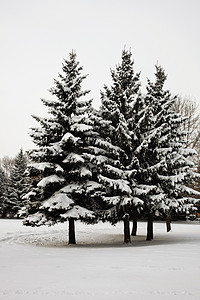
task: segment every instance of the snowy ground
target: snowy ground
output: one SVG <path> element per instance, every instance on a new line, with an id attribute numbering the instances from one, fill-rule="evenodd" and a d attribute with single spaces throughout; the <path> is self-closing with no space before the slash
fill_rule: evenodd
<path id="1" fill-rule="evenodd" d="M 145 241 L 146 223 L 139 222 L 139 234 L 129 245 L 123 244 L 123 227 L 121 222 L 114 227 L 109 224 L 86 225 L 81 223 L 76 223 L 77 245 L 67 245 L 67 224 L 61 224 L 51 227 L 32 228 L 23 226 L 21 220 L 0 220 L 0 299 L 11 300 L 70 300 L 105 300 L 134 299 L 141 300 L 146 299 L 150 300 L 165 299 L 187 300 L 200 299 L 200 223 L 195 222 L 189 223 L 173 223 L 172 232 L 166 233 L 165 224 L 161 222 L 155 223 L 155 240 L 150 242 Z"/>

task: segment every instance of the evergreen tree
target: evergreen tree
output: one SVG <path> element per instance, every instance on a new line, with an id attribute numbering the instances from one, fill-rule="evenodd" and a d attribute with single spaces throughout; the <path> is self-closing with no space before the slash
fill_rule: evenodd
<path id="1" fill-rule="evenodd" d="M 184 185 L 191 177 L 194 178 L 195 174 L 191 170 L 192 162 L 187 159 L 187 156 L 195 154 L 193 150 L 185 149 L 184 142 L 184 138 L 185 134 L 181 131 L 181 125 L 184 120 L 180 115 L 175 113 L 172 109 L 175 99 L 171 97 L 169 91 L 162 90 L 167 77 L 162 67 L 156 66 L 156 81 L 152 84 L 148 79 L 147 92 L 145 99 L 145 108 L 142 113 L 143 115 L 139 124 L 140 130 L 139 143 L 134 152 L 137 158 L 137 173 L 135 178 L 137 182 L 137 186 L 135 187 L 135 191 L 144 202 L 144 214 L 148 217 L 147 240 L 153 239 L 153 216 L 161 214 L 168 216 L 172 208 L 181 208 L 183 201 L 180 192 L 185 190 Z"/>
<path id="2" fill-rule="evenodd" d="M 104 133 L 104 138 L 109 139 L 112 144 L 120 148 L 120 157 L 119 159 L 123 172 L 121 176 L 126 183 L 127 188 L 126 193 L 122 193 L 120 199 L 116 204 L 116 214 L 112 222 L 121 220 L 124 215 L 126 222 L 129 218 L 129 215 L 133 216 L 138 206 L 141 206 L 141 200 L 133 195 L 132 188 L 135 184 L 134 179 L 135 170 L 133 167 L 134 156 L 133 158 L 134 140 L 134 130 L 135 126 L 136 110 L 139 110 L 141 101 L 142 104 L 142 98 L 140 90 L 139 74 L 134 74 L 132 55 L 130 51 L 122 50 L 122 59 L 121 64 L 116 67 L 116 70 L 111 70 L 112 84 L 111 88 L 104 86 L 104 91 L 101 92 L 101 97 L 102 103 L 100 111 L 103 119 L 110 122 L 110 129 Z M 129 225 L 124 227 L 129 228 Z"/>
<path id="3" fill-rule="evenodd" d="M 8 182 L 7 200 L 7 204 L 9 207 L 9 214 L 14 217 L 15 216 L 16 217 L 19 210 L 24 206 L 24 202 L 23 198 L 27 193 L 29 189 L 29 185 L 26 174 L 25 173 L 27 166 L 27 158 L 22 149 L 20 151 L 14 160 L 14 163 L 10 173 L 10 176 Z"/>
<path id="4" fill-rule="evenodd" d="M 92 107 L 91 100 L 83 100 L 89 91 L 82 91 L 81 85 L 86 76 L 81 75 L 82 68 L 76 60 L 76 55 L 73 51 L 69 56 L 69 59 L 64 61 L 63 68 L 63 75 L 59 74 L 59 80 L 55 80 L 55 87 L 50 90 L 51 94 L 57 99 L 49 101 L 42 99 L 44 105 L 48 107 L 50 116 L 49 118 L 33 117 L 42 125 L 38 128 L 33 128 L 31 135 L 38 148 L 30 151 L 30 156 L 32 163 L 28 168 L 30 177 L 32 178 L 32 188 L 25 198 L 29 201 L 26 212 L 25 225 L 37 226 L 44 225 L 52 225 L 58 222 L 63 222 L 69 219 L 69 243 L 76 243 L 75 236 L 74 220 L 79 219 L 86 222 L 93 222 L 100 218 L 103 219 L 108 210 L 113 205 L 103 200 L 106 193 L 105 188 L 103 184 L 105 179 L 103 171 L 105 163 L 113 163 L 113 157 L 118 157 L 118 150 L 108 141 L 104 141 L 101 136 L 101 132 L 105 129 L 107 125 Z M 116 189 L 116 183 L 113 188 Z"/>
<path id="5" fill-rule="evenodd" d="M 7 185 L 7 181 L 8 181 L 4 171 L 0 166 L 0 216 L 2 217 L 6 217 L 8 213 L 7 202 L 6 193 Z"/>
<path id="6" fill-rule="evenodd" d="M 174 111 L 174 103 L 177 99 L 176 97 L 172 98 L 169 92 L 163 92 L 164 95 L 162 103 L 162 116 L 158 116 L 158 122 L 166 124 L 164 125 L 161 138 L 156 151 L 156 155 L 161 161 L 165 158 L 166 165 L 159 170 L 158 176 L 162 189 L 166 195 L 164 208 L 161 204 L 161 213 L 163 213 L 169 218 L 173 213 L 177 214 L 183 212 L 187 214 L 195 209 L 194 205 L 196 201 L 191 195 L 200 195 L 198 191 L 188 187 L 188 184 L 190 184 L 199 178 L 199 174 L 194 171 L 194 166 L 193 157 L 197 155 L 197 152 L 193 149 L 188 148 L 188 132 L 183 130 L 185 121 L 187 123 L 187 118 L 182 116 L 181 114 Z M 166 78 L 164 70 L 160 67 L 157 67 L 157 78 Z"/>

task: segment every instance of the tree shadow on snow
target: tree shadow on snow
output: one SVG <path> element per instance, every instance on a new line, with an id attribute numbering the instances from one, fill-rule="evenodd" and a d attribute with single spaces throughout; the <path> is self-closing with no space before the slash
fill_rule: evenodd
<path id="1" fill-rule="evenodd" d="M 82 234 L 77 235 L 76 243 L 75 245 L 71 244 L 69 246 L 67 236 L 61 235 L 56 237 L 56 234 L 52 237 L 47 234 L 39 235 L 34 235 L 32 238 L 31 235 L 27 236 L 23 236 L 23 239 L 18 238 L 16 243 L 33 245 L 34 246 L 56 248 L 115 248 L 119 248 L 150 247 L 154 247 L 167 245 L 172 244 L 179 244 L 183 245 L 199 242 L 200 244 L 200 240 L 199 236 L 194 236 L 189 237 L 189 236 L 184 237 L 183 234 L 179 235 L 172 232 L 168 233 L 155 235 L 154 239 L 150 241 L 146 241 L 146 235 L 140 235 L 131 237 L 131 243 L 127 243 L 127 244 L 123 242 L 123 234 L 100 234 L 96 233 L 95 236 L 86 235 Z"/>

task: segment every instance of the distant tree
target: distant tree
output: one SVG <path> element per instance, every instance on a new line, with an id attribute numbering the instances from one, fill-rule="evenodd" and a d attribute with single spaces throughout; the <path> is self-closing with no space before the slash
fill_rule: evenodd
<path id="1" fill-rule="evenodd" d="M 14 159 L 8 156 L 4 156 L 1 160 L 0 158 L 0 165 L 3 170 L 4 170 L 5 176 L 9 177 L 14 164 Z"/>
<path id="2" fill-rule="evenodd" d="M 186 143 L 187 147 L 189 147 L 195 150 L 197 154 L 192 159 L 194 163 L 194 168 L 197 169 L 198 173 L 200 173 L 200 118 L 199 107 L 196 101 L 189 97 L 186 97 L 178 96 L 176 101 L 174 104 L 174 110 L 177 112 L 181 113 L 181 115 L 185 117 L 185 120 L 182 126 L 183 129 L 186 133 Z M 190 183 L 188 187 L 192 188 L 198 191 L 200 191 L 200 177 L 199 179 Z M 191 197 L 198 199 L 196 201 L 196 203 L 199 210 L 200 196 L 197 192 L 196 194 Z"/>
<path id="3" fill-rule="evenodd" d="M 199 108 L 196 101 L 188 97 L 186 97 L 178 96 L 175 102 L 173 107 L 175 111 L 175 112 L 179 113 L 184 117 L 186 118 L 183 124 L 183 129 L 186 133 L 187 142 L 186 143 L 187 147 L 189 147 L 196 150 L 198 155 L 197 154 L 196 159 L 198 158 L 197 164 L 199 164 L 200 156 L 200 117 Z"/>
<path id="4" fill-rule="evenodd" d="M 10 171 L 10 175 L 8 180 L 7 197 L 7 205 L 9 209 L 9 212 L 10 216 L 16 217 L 18 212 L 24 205 L 24 201 L 26 201 L 22 198 L 26 195 L 29 190 L 29 185 L 27 177 L 25 172 L 27 167 L 27 158 L 26 154 L 24 154 L 22 149 L 20 149 L 20 150 L 16 157 L 15 157 L 12 169 Z"/>
<path id="5" fill-rule="evenodd" d="M 6 175 L 5 174 L 4 170 L 0 167 L 0 217 L 6 217 L 7 213 L 7 202 L 6 204 L 7 200 L 6 202 L 7 198 L 6 200 L 7 192 L 6 194 L 7 186 L 7 182 L 8 180 Z"/>

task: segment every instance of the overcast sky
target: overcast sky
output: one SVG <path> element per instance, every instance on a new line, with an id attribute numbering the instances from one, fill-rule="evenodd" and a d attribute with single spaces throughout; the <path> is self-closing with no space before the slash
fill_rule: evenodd
<path id="1" fill-rule="evenodd" d="M 74 48 L 77 53 L 77 59 L 84 68 L 83 74 L 89 74 L 85 82 L 85 87 L 91 90 L 90 97 L 94 99 L 94 105 L 98 106 L 100 102 L 99 92 L 105 84 L 110 84 L 110 68 L 114 68 L 120 62 L 122 48 L 131 49 L 135 63 L 135 72 L 141 71 L 141 79 L 144 90 L 146 83 L 146 78 L 154 79 L 155 66 L 157 62 L 162 65 L 168 75 L 166 86 L 173 94 L 181 94 L 185 97 L 190 97 L 200 103 L 200 17 L 200 0 L 70 0 L 0 0 L 0 34 L 1 38 L 0 57 L 0 157 L 7 155 L 13 157 L 18 153 L 21 147 L 25 150 L 35 147 L 28 134 L 30 127 L 38 126 L 30 115 L 45 116 L 46 108 L 39 99 L 43 98 L 47 99 L 51 97 L 48 91 L 54 84 L 54 79 L 61 70 L 63 59 L 67 57 L 69 52 Z"/>

